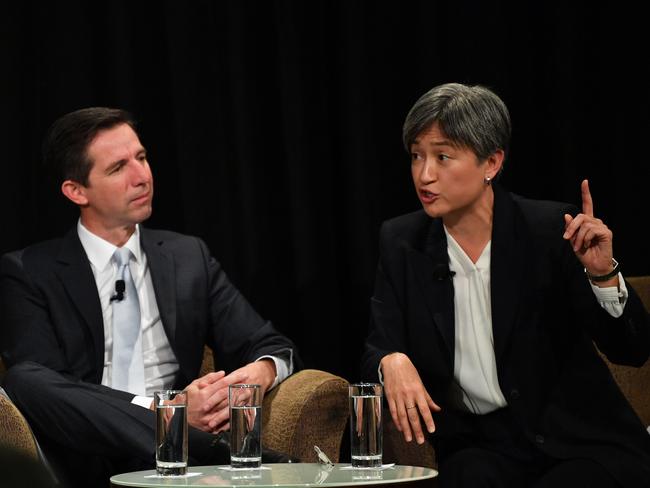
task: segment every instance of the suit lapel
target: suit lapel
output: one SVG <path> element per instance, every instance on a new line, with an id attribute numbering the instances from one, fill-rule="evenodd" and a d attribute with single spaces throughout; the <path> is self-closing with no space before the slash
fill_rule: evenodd
<path id="1" fill-rule="evenodd" d="M 66 291 L 69 295 L 72 303 L 77 309 L 90 330 L 90 334 L 95 353 L 95 361 L 94 370 L 99 373 L 98 380 L 99 382 L 103 371 L 104 349 L 104 326 L 100 300 L 91 267 L 86 254 L 80 241 L 75 226 L 64 238 L 60 253 L 57 259 L 59 266 L 58 275 Z"/>
<path id="2" fill-rule="evenodd" d="M 524 240 L 521 235 L 524 229 L 511 196 L 495 184 L 495 197 L 491 257 L 491 299 L 494 346 L 497 363 L 504 352 L 516 320 L 517 311 L 521 301 L 524 269 L 526 269 Z"/>
<path id="3" fill-rule="evenodd" d="M 454 292 L 452 279 L 447 276 L 449 268 L 449 260 L 447 252 L 447 243 L 441 219 L 432 219 L 423 252 L 412 248 L 409 251 L 409 258 L 413 271 L 422 290 L 424 300 L 433 320 L 443 339 L 449 353 L 450 364 L 453 364 L 455 345 Z"/>
<path id="4" fill-rule="evenodd" d="M 162 323 L 171 345 L 174 349 L 175 343 L 174 339 L 175 335 L 177 318 L 176 301 L 174 259 L 171 253 L 164 248 L 164 241 L 160 239 L 155 239 L 151 232 L 141 226 L 141 244 L 146 255 L 159 311 Z"/>
<path id="5" fill-rule="evenodd" d="M 495 353 L 497 361 L 503 354 L 516 321 L 516 317 L 522 294 L 521 290 L 523 277 L 526 265 L 524 240 L 522 236 L 523 226 L 511 196 L 495 184 L 495 197 L 491 255 L 491 299 L 493 332 Z M 441 219 L 432 219 L 425 245 L 423 250 L 411 248 L 409 252 L 409 260 L 415 276 L 422 289 L 424 301 L 445 343 L 453 365 L 455 346 L 454 292 L 451 278 L 436 279 L 439 270 L 448 271 L 449 262 L 446 237 Z"/>

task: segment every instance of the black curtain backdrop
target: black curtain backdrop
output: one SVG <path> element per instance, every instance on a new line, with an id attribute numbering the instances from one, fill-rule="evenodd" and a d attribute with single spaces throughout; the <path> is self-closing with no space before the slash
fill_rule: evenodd
<path id="1" fill-rule="evenodd" d="M 155 210 L 147 225 L 202 236 L 240 289 L 263 315 L 296 341 L 307 366 L 328 370 L 352 380 L 358 379 L 358 360 L 367 329 L 368 309 L 376 265 L 378 229 L 382 220 L 420 208 L 410 178 L 409 159 L 401 146 L 401 125 L 409 108 L 422 93 L 437 84 L 452 81 L 484 84 L 495 90 L 509 106 L 514 124 L 513 145 L 501 182 L 523 196 L 580 203 L 579 181 L 590 178 L 597 213 L 615 232 L 615 253 L 626 276 L 650 274 L 650 259 L 643 234 L 647 232 L 648 156 L 648 43 L 645 16 L 620 2 L 599 6 L 594 2 L 419 1 L 166 1 L 146 2 L 113 0 L 109 2 L 12 2 L 2 5 L 0 16 L 2 210 L 1 252 L 62 234 L 76 222 L 77 210 L 65 202 L 55 183 L 45 178 L 39 148 L 46 129 L 61 114 L 86 106 L 103 105 L 126 108 L 136 115 L 156 180 Z"/>

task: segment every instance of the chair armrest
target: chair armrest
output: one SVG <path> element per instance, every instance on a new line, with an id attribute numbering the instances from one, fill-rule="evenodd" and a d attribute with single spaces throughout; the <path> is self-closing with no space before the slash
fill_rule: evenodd
<path id="1" fill-rule="evenodd" d="M 630 367 L 611 363 L 603 356 L 604 359 L 619 387 L 641 420 L 644 426 L 650 426 L 650 361 L 647 361 L 645 365 L 639 368 Z"/>
<path id="2" fill-rule="evenodd" d="M 38 459 L 37 447 L 30 428 L 26 420 L 12 402 L 5 396 L 4 392 L 0 387 L 0 444 L 25 453 L 34 459 Z"/>
<path id="3" fill-rule="evenodd" d="M 601 354 L 624 395 L 642 421 L 645 426 L 650 426 L 650 361 L 648 361 L 640 368 L 614 364 L 608 361 L 605 356 Z M 626 279 L 639 296 L 647 310 L 650 311 L 650 276 L 626 277 Z"/>
<path id="4" fill-rule="evenodd" d="M 262 437 L 263 445 L 272 449 L 287 453 L 298 458 L 303 462 L 318 462 L 314 448 L 315 444 L 328 455 L 333 462 L 338 462 L 341 444 L 349 414 L 348 405 L 348 383 L 345 379 L 323 371 L 315 370 L 303 370 L 291 376 L 267 394 L 264 399 L 262 423 L 263 427 Z"/>
<path id="5" fill-rule="evenodd" d="M 418 445 L 414 440 L 409 443 L 405 441 L 402 433 L 398 431 L 391 419 L 390 414 L 386 408 L 383 422 L 384 436 L 383 463 L 393 463 L 404 465 L 421 466 L 432 468 L 437 468 L 433 446 L 428 442 Z"/>

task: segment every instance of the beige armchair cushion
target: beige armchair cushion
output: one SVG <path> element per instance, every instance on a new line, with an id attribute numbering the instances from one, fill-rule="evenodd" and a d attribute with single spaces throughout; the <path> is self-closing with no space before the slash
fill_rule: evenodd
<path id="1" fill-rule="evenodd" d="M 25 453 L 34 459 L 38 459 L 37 447 L 29 425 L 23 416 L 5 394 L 4 390 L 0 389 L 0 445 L 9 447 Z"/>
<path id="2" fill-rule="evenodd" d="M 386 408 L 383 421 L 384 433 L 384 444 L 383 463 L 394 463 L 406 465 L 421 466 L 436 468 L 435 451 L 429 442 L 425 442 L 419 446 L 415 441 L 408 443 L 404 440 L 402 433 L 398 431 L 393 422 L 389 412 Z"/>
<path id="3" fill-rule="evenodd" d="M 266 395 L 263 406 L 263 444 L 269 448 L 288 453 L 298 458 L 303 462 L 319 462 L 313 445 L 317 445 L 334 462 L 339 462 L 339 452 L 348 416 L 348 382 L 342 378 L 323 371 L 307 369 L 294 374 Z"/>

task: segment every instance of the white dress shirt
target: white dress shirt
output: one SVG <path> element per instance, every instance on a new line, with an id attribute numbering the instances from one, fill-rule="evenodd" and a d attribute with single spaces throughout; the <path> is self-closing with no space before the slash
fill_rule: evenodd
<path id="1" fill-rule="evenodd" d="M 137 225 L 136 230 L 124 246 L 132 252 L 134 257 L 129 266 L 138 295 L 141 317 L 140 344 L 136 343 L 136 349 L 139 345 L 144 362 L 145 380 L 145 392 L 131 392 L 140 395 L 153 396 L 154 390 L 167 389 L 172 385 L 179 366 L 168 340 L 161 321 L 145 253 L 141 250 L 139 229 Z M 89 259 L 96 282 L 101 304 L 104 327 L 104 365 L 102 379 L 102 385 L 111 386 L 113 337 L 112 330 L 112 306 L 109 299 L 115 292 L 115 283 L 118 276 L 118 269 L 112 257 L 117 247 L 87 230 L 79 220 L 78 227 L 79 237 Z"/>
<path id="2" fill-rule="evenodd" d="M 450 261 L 449 268 L 453 273 L 455 322 L 455 339 L 454 376 L 462 392 L 462 401 L 469 411 L 476 413 L 486 413 L 507 405 L 498 383 L 492 325 L 490 282 L 490 258 L 491 242 L 486 245 L 476 263 L 472 262 L 455 240 L 447 232 L 448 252 Z"/>
<path id="3" fill-rule="evenodd" d="M 123 247 L 127 247 L 133 254 L 134 258 L 130 264 L 131 273 L 137 290 L 141 315 L 141 334 L 136 347 L 141 349 L 144 361 L 145 383 L 145 392 L 132 392 L 137 395 L 132 402 L 147 408 L 150 406 L 154 391 L 171 388 L 179 366 L 164 329 L 158 308 L 146 255 L 142 249 L 140 242 L 139 225 Z M 113 340 L 112 335 L 112 307 L 109 299 L 115 292 L 115 284 L 118 273 L 117 267 L 112 259 L 116 246 L 90 232 L 79 220 L 77 227 L 79 238 L 89 260 L 96 283 L 101 305 L 104 325 L 104 365 L 102 379 L 102 385 L 111 386 L 111 365 Z M 293 372 L 292 351 L 288 351 L 288 361 L 272 356 L 261 356 L 258 360 L 268 358 L 274 361 L 276 368 L 276 377 L 271 389 Z"/>

